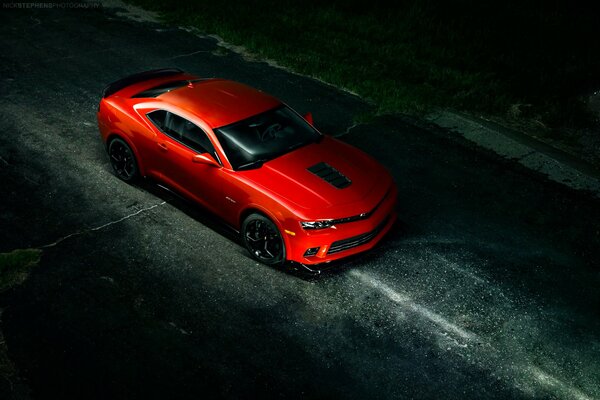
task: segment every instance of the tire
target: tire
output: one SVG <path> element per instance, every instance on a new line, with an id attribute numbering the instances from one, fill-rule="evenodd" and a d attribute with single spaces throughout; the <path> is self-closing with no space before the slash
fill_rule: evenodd
<path id="1" fill-rule="evenodd" d="M 109 142 L 108 153 L 110 162 L 117 177 L 126 182 L 131 183 L 136 181 L 139 176 L 139 171 L 138 164 L 132 149 L 125 141 L 119 138 L 115 138 Z"/>
<path id="2" fill-rule="evenodd" d="M 243 221 L 241 232 L 244 245 L 252 257 L 256 260 L 267 265 L 278 266 L 283 265 L 286 259 L 286 251 L 284 242 L 282 236 L 277 227 L 271 220 L 263 215 L 256 213 L 252 213 Z"/>

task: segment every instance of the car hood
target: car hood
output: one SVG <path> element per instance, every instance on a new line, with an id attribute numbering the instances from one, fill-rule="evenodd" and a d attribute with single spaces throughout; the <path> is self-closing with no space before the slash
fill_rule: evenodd
<path id="1" fill-rule="evenodd" d="M 296 206 L 306 210 L 327 211 L 327 218 L 337 218 L 338 216 L 354 212 L 359 213 L 368 211 L 379 202 L 391 184 L 391 176 L 378 162 L 363 152 L 349 145 L 331 137 L 325 137 L 318 143 L 310 144 L 263 164 L 261 168 L 242 172 L 246 178 L 254 184 Z M 341 189 L 308 169 L 322 164 L 327 164 L 349 179 L 351 183 Z"/>

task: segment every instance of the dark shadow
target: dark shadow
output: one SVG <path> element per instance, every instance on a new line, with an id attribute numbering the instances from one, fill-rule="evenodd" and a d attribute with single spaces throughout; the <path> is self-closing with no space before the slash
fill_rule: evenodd
<path id="1" fill-rule="evenodd" d="M 238 232 L 218 217 L 201 206 L 187 199 L 183 196 L 161 184 L 149 179 L 143 179 L 136 186 L 152 194 L 158 198 L 168 203 L 172 206 L 178 209 L 188 216 L 209 228 L 224 237 L 242 246 Z"/>
<path id="2" fill-rule="evenodd" d="M 363 261 L 374 261 L 386 251 L 382 247 L 391 237 L 398 238 L 404 235 L 407 229 L 406 225 L 400 221 L 396 221 L 390 230 L 373 249 L 341 259 L 315 265 L 304 265 L 294 261 L 288 261 L 281 267 L 270 267 L 275 270 L 307 281 L 315 282 L 330 278 L 345 272 L 352 268 L 359 266 Z M 168 203 L 199 223 L 207 227 L 227 239 L 239 245 L 239 253 L 247 258 L 253 261 L 241 242 L 240 233 L 217 216 L 206 209 L 174 191 L 151 179 L 144 179 L 135 185 L 145 191 Z"/>

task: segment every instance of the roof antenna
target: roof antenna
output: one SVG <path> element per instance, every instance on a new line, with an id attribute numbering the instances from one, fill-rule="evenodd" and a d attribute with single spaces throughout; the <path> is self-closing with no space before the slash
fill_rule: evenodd
<path id="1" fill-rule="evenodd" d="M 188 84 L 187 87 L 190 88 L 194 88 L 192 80 L 188 80 Z"/>

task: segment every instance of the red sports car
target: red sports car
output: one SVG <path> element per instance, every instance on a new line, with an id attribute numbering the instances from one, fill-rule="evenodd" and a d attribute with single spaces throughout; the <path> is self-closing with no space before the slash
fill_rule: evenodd
<path id="1" fill-rule="evenodd" d="M 139 73 L 114 82 L 105 88 L 97 115 L 100 132 L 116 175 L 124 181 L 131 182 L 140 177 L 149 177 L 208 209 L 241 233 L 241 239 L 253 258 L 267 264 L 282 264 L 287 260 L 307 265 L 332 261 L 370 249 L 385 235 L 395 220 L 396 187 L 388 171 L 371 157 L 359 150 L 334 138 L 322 134 L 313 126 L 311 114 L 302 116 L 274 97 L 240 83 L 222 79 L 203 79 L 177 69 L 161 69 Z"/>

